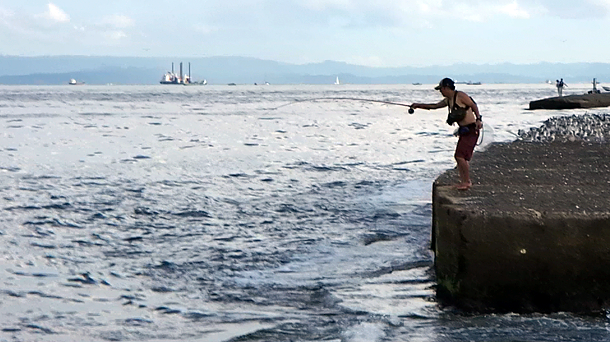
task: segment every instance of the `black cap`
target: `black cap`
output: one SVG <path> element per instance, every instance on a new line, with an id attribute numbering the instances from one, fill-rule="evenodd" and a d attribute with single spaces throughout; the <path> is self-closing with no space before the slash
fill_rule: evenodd
<path id="1" fill-rule="evenodd" d="M 442 89 L 441 88 L 441 87 L 445 87 L 454 88 L 454 82 L 452 79 L 448 78 L 444 78 L 438 83 L 440 84 L 433 89 L 438 90 Z"/>

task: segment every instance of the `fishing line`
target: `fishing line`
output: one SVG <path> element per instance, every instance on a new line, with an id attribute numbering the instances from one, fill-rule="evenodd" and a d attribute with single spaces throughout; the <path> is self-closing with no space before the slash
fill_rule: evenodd
<path id="1" fill-rule="evenodd" d="M 484 126 L 482 126 L 480 130 L 480 137 L 479 142 L 475 145 L 478 146 L 479 146 L 483 144 L 484 139 L 484 135 L 485 129 L 484 131 Z"/>
<path id="2" fill-rule="evenodd" d="M 270 109 L 270 110 L 274 110 L 301 102 L 313 102 L 323 100 L 348 100 L 355 101 L 372 102 L 398 106 L 411 107 L 411 104 L 407 104 L 389 101 L 370 99 L 361 98 L 347 97 L 321 97 L 317 98 L 313 98 L 301 100 L 294 100 L 290 102 Z M 414 109 L 410 108 L 409 113 L 413 115 L 413 110 Z"/>
<path id="3" fill-rule="evenodd" d="M 313 102 L 323 100 L 339 100 L 358 101 L 380 103 L 390 105 L 394 105 L 398 106 L 409 107 L 408 114 L 414 114 L 414 109 L 408 104 L 401 103 L 389 101 L 370 99 L 363 98 L 345 97 L 320 97 L 318 98 L 313 98 L 301 100 L 294 100 L 285 104 L 275 107 L 268 109 L 270 110 L 274 110 L 291 105 L 302 102 Z M 483 143 L 484 137 L 484 130 L 485 129 L 481 128 L 481 133 L 479 141 L 475 146 L 479 146 Z"/>

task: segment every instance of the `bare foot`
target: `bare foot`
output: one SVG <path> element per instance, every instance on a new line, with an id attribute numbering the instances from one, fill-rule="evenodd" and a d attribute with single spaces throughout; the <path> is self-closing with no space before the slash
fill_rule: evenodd
<path id="1" fill-rule="evenodd" d="M 472 185 L 472 183 L 470 182 L 466 183 L 460 183 L 454 186 L 458 190 L 468 190 Z"/>

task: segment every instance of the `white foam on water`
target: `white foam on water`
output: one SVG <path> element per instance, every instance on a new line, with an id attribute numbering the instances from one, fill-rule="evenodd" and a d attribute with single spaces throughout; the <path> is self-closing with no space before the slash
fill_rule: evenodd
<path id="1" fill-rule="evenodd" d="M 344 341 L 347 342 L 373 342 L 380 341 L 386 334 L 384 331 L 384 325 L 377 323 L 370 323 L 364 322 L 354 326 L 350 327 L 343 333 Z"/>

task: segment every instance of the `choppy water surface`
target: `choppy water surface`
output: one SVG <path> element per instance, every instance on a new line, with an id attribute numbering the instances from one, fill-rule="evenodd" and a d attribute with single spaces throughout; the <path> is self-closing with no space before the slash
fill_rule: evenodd
<path id="1" fill-rule="evenodd" d="M 403 102 L 435 102 L 441 99 L 431 86 L 227 86 L 185 87 L 160 86 L 0 87 L 0 188 L 2 192 L 0 222 L 0 341 L 550 341 L 604 341 L 610 338 L 605 319 L 555 315 L 501 315 L 465 316 L 436 304 L 434 294 L 433 255 L 428 251 L 431 219 L 431 181 L 453 165 L 454 131 L 444 123 L 446 110 L 406 112 L 406 108 L 354 101 L 303 101 L 276 109 L 290 101 L 326 97 L 353 97 Z M 537 126 L 552 115 L 605 114 L 608 109 L 557 112 L 524 110 L 530 100 L 554 95 L 551 85 L 484 85 L 461 87 L 479 102 L 487 127 L 484 143 L 513 140 L 519 129 Z M 586 92 L 587 85 L 569 88 L 575 93 Z"/>

